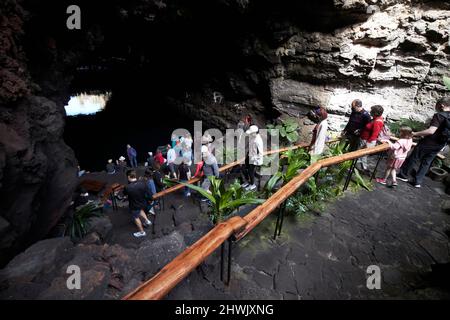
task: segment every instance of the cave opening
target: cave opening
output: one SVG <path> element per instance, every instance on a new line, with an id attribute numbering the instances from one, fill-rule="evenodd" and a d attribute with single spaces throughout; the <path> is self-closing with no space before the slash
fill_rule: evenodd
<path id="1" fill-rule="evenodd" d="M 66 44 L 72 40 L 81 43 L 79 38 L 87 37 L 89 46 L 78 51 L 77 64 L 74 68 L 69 90 L 73 93 L 107 90 L 113 94 L 102 113 L 66 119 L 65 140 L 74 150 L 81 167 L 88 170 L 102 170 L 107 159 L 119 157 L 125 153 L 125 144 L 135 145 L 142 157 L 159 146 L 167 143 L 173 130 L 177 128 L 192 128 L 194 120 L 203 120 L 205 127 L 235 127 L 239 118 L 247 114 L 257 114 L 261 125 L 274 120 L 281 114 L 274 109 L 269 83 L 273 73 L 273 62 L 266 55 L 267 48 L 276 47 L 291 36 L 291 32 L 286 32 L 286 25 L 294 25 L 303 30 L 329 32 L 345 24 L 355 23 L 357 19 L 350 14 L 341 19 L 336 19 L 333 1 L 319 1 L 307 4 L 290 2 L 276 7 L 251 2 L 243 15 L 242 8 L 214 1 L 201 1 L 189 4 L 175 3 L 143 13 L 131 5 L 117 10 L 112 6 L 102 6 L 102 1 L 95 4 L 80 1 L 87 23 L 85 29 L 75 33 L 63 32 Z M 216 93 L 227 101 L 212 112 L 220 114 L 214 119 L 197 111 L 215 104 Z M 228 110 L 231 115 L 222 115 L 220 108 Z"/>

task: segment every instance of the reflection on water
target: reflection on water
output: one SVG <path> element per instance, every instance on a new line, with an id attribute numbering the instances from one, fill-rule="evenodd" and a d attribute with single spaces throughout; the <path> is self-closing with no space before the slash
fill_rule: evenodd
<path id="1" fill-rule="evenodd" d="M 88 94 L 84 93 L 71 97 L 68 103 L 65 107 L 67 115 L 70 116 L 83 115 L 87 115 L 94 114 L 103 110 L 107 102 L 111 96 L 110 92 L 99 94 Z"/>

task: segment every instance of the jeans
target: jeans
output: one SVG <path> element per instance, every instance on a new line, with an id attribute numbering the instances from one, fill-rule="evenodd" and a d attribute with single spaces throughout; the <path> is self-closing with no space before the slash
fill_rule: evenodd
<path id="1" fill-rule="evenodd" d="M 360 149 L 367 148 L 371 148 L 376 146 L 377 142 L 378 141 L 368 142 L 364 140 L 361 140 L 360 143 Z M 366 170 L 368 169 L 368 163 L 367 165 L 368 156 L 363 156 L 365 157 L 360 158 L 359 162 L 361 163 L 363 169 Z"/>
<path id="2" fill-rule="evenodd" d="M 183 192 L 184 192 L 184 196 L 186 196 L 187 197 L 190 193 L 190 188 L 188 187 L 184 187 Z M 179 182 L 188 183 L 188 180 L 179 180 L 181 181 Z"/>
<path id="3" fill-rule="evenodd" d="M 246 180 L 251 184 L 249 185 L 254 185 L 255 183 L 255 177 L 258 166 L 252 164 L 246 163 L 243 172 L 245 180 Z"/>
<path id="4" fill-rule="evenodd" d="M 135 157 L 131 157 L 129 158 L 130 162 L 132 168 L 137 168 L 138 164 L 137 163 L 137 158 Z"/>
<path id="5" fill-rule="evenodd" d="M 431 146 L 419 143 L 414 149 L 410 156 L 407 158 L 400 171 L 400 175 L 405 178 L 407 178 L 414 168 L 417 163 L 419 163 L 419 167 L 414 176 L 412 177 L 415 179 L 414 184 L 422 184 L 425 176 L 429 170 L 438 153 L 442 150 L 444 146 L 439 146 L 433 145 Z"/>

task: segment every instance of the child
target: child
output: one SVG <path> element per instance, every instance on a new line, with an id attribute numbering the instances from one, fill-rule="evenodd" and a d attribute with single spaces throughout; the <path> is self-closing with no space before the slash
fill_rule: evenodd
<path id="1" fill-rule="evenodd" d="M 413 145 L 412 134 L 412 129 L 409 127 L 402 127 L 400 130 L 400 139 L 395 143 L 386 140 L 381 142 L 388 142 L 391 149 L 388 156 L 386 173 L 384 178 L 380 178 L 376 179 L 378 183 L 385 185 L 387 184 L 387 179 L 391 176 L 393 181 L 391 186 L 397 186 L 397 174 L 396 170 L 400 169 Z"/>

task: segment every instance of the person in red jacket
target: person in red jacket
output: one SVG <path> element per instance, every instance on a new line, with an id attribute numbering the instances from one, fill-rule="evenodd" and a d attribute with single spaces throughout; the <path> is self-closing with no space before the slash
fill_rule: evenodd
<path id="1" fill-rule="evenodd" d="M 360 136 L 361 140 L 360 148 L 370 148 L 376 146 L 379 135 L 382 130 L 384 126 L 384 120 L 382 116 L 384 112 L 384 110 L 382 106 L 377 105 L 372 107 L 370 113 L 372 117 L 372 121 L 367 124 L 363 129 Z M 367 156 L 361 158 L 360 161 L 363 170 L 366 171 L 368 170 L 367 161 Z"/>

